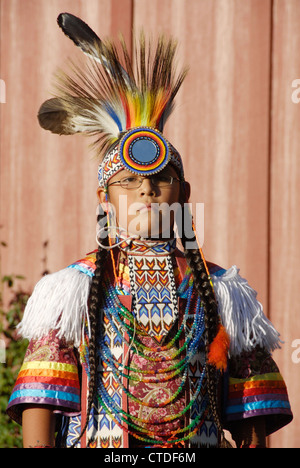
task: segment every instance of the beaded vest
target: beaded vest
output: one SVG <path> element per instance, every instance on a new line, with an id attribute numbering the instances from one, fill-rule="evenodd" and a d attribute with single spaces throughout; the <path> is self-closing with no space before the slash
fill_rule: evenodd
<path id="1" fill-rule="evenodd" d="M 204 342 L 204 316 L 201 302 L 194 290 L 192 277 L 184 258 L 175 247 L 175 243 L 160 243 L 146 244 L 135 242 L 121 246 L 126 252 L 123 264 L 116 252 L 118 277 L 117 284 L 114 280 L 111 267 L 107 269 L 104 280 L 105 305 L 101 313 L 101 332 L 99 338 L 99 362 L 97 392 L 85 440 L 80 443 L 84 447 L 88 439 L 91 447 L 114 448 L 147 446 L 158 447 L 213 447 L 217 445 L 218 436 L 216 427 L 209 413 L 206 386 Z M 82 413 L 84 418 L 89 375 L 87 325 L 85 337 L 81 347 L 81 358 L 84 370 L 83 381 L 83 404 Z M 75 418 L 69 429 L 69 444 L 75 439 L 76 428 L 80 422 Z"/>

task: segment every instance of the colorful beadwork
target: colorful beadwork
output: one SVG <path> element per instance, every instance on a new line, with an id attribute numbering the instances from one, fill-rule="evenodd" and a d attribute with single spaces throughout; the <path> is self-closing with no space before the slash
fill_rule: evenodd
<path id="1" fill-rule="evenodd" d="M 153 256 L 149 257 L 147 256 L 139 257 L 128 255 L 129 270 L 130 274 L 131 290 L 134 297 L 133 310 L 138 322 L 150 336 L 154 337 L 158 343 L 161 343 L 170 330 L 178 315 L 178 311 L 176 289 L 171 258 L 170 256 L 161 257 Z"/>
<path id="2" fill-rule="evenodd" d="M 161 133 L 151 128 L 143 127 L 138 127 L 127 132 L 120 142 L 120 158 L 125 168 L 132 172 L 142 175 L 150 175 L 162 170 L 168 163 L 170 158 L 170 152 L 167 141 Z"/>
<path id="3" fill-rule="evenodd" d="M 160 343 L 152 337 L 134 313 L 123 305 L 120 299 L 120 288 L 113 284 L 109 272 L 105 272 L 103 289 L 105 305 L 102 314 L 102 332 L 99 337 L 99 357 L 100 361 L 98 386 L 95 407 L 101 408 L 93 417 L 94 422 L 88 432 L 88 439 L 93 440 L 93 435 L 98 434 L 98 441 L 101 447 L 107 446 L 109 440 L 119 440 L 122 447 L 124 433 L 145 444 L 174 447 L 196 438 L 200 430 L 206 433 L 209 416 L 207 406 L 204 343 L 204 315 L 201 302 L 194 290 L 191 272 L 188 268 L 184 277 L 179 281 L 174 279 L 174 294 L 177 302 L 179 298 L 185 301 L 185 308 L 181 317 L 175 317 L 168 332 L 166 343 Z M 150 259 L 155 248 L 156 258 L 161 261 L 168 257 L 174 250 L 176 244 L 166 243 L 143 244 L 135 241 L 129 245 L 126 241 L 121 248 L 126 251 L 128 262 L 131 252 L 135 260 Z M 81 359 L 88 372 L 88 336 L 81 346 Z M 130 266 L 119 265 L 117 283 L 121 285 L 120 271 L 127 274 L 126 284 L 130 277 Z M 145 400 L 143 387 L 150 389 L 154 396 L 151 400 Z M 124 408 L 124 395 L 128 401 Z M 86 325 L 85 335 L 89 332 Z M 189 397 L 185 394 L 189 390 Z"/>
<path id="4" fill-rule="evenodd" d="M 204 325 L 204 314 L 200 299 L 195 300 L 193 285 L 189 269 L 186 276 L 177 290 L 176 297 L 186 298 L 186 305 L 185 312 L 174 336 L 166 345 L 159 346 L 129 310 L 122 305 L 108 275 L 105 280 L 105 304 L 103 312 L 103 331 L 99 338 L 99 356 L 102 363 L 98 383 L 97 396 L 99 403 L 105 410 L 103 417 L 106 422 L 108 416 L 116 425 L 135 438 L 145 443 L 156 445 L 164 444 L 171 445 L 183 442 L 195 436 L 197 431 L 203 424 L 203 418 L 207 417 L 206 405 L 207 401 L 203 399 L 201 409 L 191 420 L 187 419 L 184 425 L 185 415 L 190 412 L 197 402 L 205 376 L 205 365 L 203 366 L 191 399 L 185 404 L 185 391 L 187 379 L 191 373 L 190 366 L 195 360 L 203 341 Z M 158 389 L 167 384 L 172 388 L 173 382 L 177 382 L 175 390 L 165 398 L 155 399 L 147 401 L 139 397 L 137 391 L 140 384 L 153 386 Z M 159 418 L 159 422 L 153 423 L 152 419 L 135 414 L 134 406 L 139 407 L 142 415 L 144 411 L 154 412 L 169 407 L 175 407 L 167 416 Z M 125 411 L 122 406 L 120 394 L 127 395 L 129 410 Z M 130 362 L 128 363 L 121 359 L 123 350 L 125 356 L 130 348 Z M 178 347 L 174 344 L 179 341 L 182 335 L 183 345 Z M 138 366 L 141 360 L 148 364 L 144 367 Z M 188 328 L 187 321 L 192 321 Z"/>
<path id="5" fill-rule="evenodd" d="M 116 173 L 125 168 L 123 159 L 120 158 L 119 145 L 116 145 L 106 154 L 102 162 L 98 168 L 98 182 L 100 187 L 106 187 L 107 184 L 110 178 L 114 176 Z M 184 172 L 181 157 L 177 150 L 169 143 L 168 144 L 169 151 L 168 160 L 161 160 L 160 165 L 155 168 L 155 164 L 153 162 L 152 172 L 144 171 L 148 166 L 143 166 L 137 171 L 140 175 L 142 170 L 144 175 L 158 172 L 158 170 L 162 170 L 169 161 L 176 168 L 179 173 L 181 178 L 184 179 Z M 130 165 L 130 160 L 128 157 L 128 165 L 127 169 L 133 172 L 133 169 Z"/>

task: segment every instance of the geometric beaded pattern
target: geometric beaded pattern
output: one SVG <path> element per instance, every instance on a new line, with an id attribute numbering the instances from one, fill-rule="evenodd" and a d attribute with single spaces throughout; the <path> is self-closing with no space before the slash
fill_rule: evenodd
<path id="1" fill-rule="evenodd" d="M 95 398 L 93 410 L 90 419 L 87 435 L 87 440 L 93 440 L 89 448 L 124 448 L 124 436 L 123 431 L 111 418 L 99 404 L 98 400 Z M 119 407 L 122 407 L 122 388 L 116 380 L 114 375 L 109 366 L 105 362 L 101 361 L 98 368 L 98 378 L 110 396 Z M 103 314 L 102 327 L 102 335 L 114 358 L 121 364 L 124 356 L 124 347 L 122 341 L 105 316 Z M 115 327 L 120 328 L 116 321 L 113 319 Z M 116 413 L 114 418 L 118 419 L 119 415 Z"/>
<path id="2" fill-rule="evenodd" d="M 178 301 L 176 293 L 176 288 L 171 255 L 159 256 L 140 256 L 128 255 L 128 260 L 131 290 L 133 298 L 133 312 L 137 321 L 151 337 L 161 344 L 172 327 L 178 316 Z"/>
<path id="3" fill-rule="evenodd" d="M 124 168 L 123 164 L 120 159 L 119 154 L 119 149 L 116 145 L 105 157 L 103 161 L 98 168 L 98 175 L 99 187 L 105 187 L 109 179 L 121 169 Z"/>
<path id="4" fill-rule="evenodd" d="M 207 405 L 208 394 L 207 389 L 207 384 L 206 373 L 201 381 L 206 359 L 205 346 L 205 336 L 202 336 L 200 342 L 198 350 L 189 363 L 188 370 L 188 383 L 187 390 L 189 393 L 189 399 L 193 402 L 188 415 L 190 423 L 198 417 L 203 411 L 204 405 Z M 189 440 L 189 448 L 218 448 L 218 430 L 211 412 L 209 408 L 208 408 L 205 419 L 196 433 Z M 195 304 L 196 296 L 193 294 L 190 304 L 190 309 L 186 323 L 186 333 L 189 333 L 195 320 Z M 200 392 L 199 389 L 199 381 L 201 380 Z"/>
<path id="5" fill-rule="evenodd" d="M 218 447 L 218 432 L 216 424 L 215 424 L 211 413 L 208 413 L 204 422 L 194 436 L 190 439 L 189 444 L 190 448 L 213 448 Z M 202 373 L 205 360 L 204 343 L 203 339 L 203 349 L 195 355 L 189 364 L 188 377 L 190 392 L 190 399 L 194 397 L 200 377 Z M 201 389 L 190 410 L 190 422 L 197 417 L 198 414 L 202 412 L 202 406 L 207 396 L 207 387 L 206 378 L 204 378 L 202 382 Z"/>

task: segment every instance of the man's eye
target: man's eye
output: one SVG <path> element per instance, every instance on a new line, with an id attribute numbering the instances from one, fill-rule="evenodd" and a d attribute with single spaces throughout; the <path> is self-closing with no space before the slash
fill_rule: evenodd
<path id="1" fill-rule="evenodd" d="M 123 179 L 122 178 L 122 182 L 126 184 L 134 182 L 137 180 L 135 177 L 128 177 Z"/>
<path id="2" fill-rule="evenodd" d="M 169 176 L 159 175 L 160 176 L 156 176 L 156 179 L 160 181 L 169 181 L 170 179 L 170 177 Z"/>
<path id="3" fill-rule="evenodd" d="M 158 175 L 154 177 L 156 178 L 155 179 L 156 183 L 160 184 L 165 183 L 170 183 L 170 176 L 166 175 Z"/>

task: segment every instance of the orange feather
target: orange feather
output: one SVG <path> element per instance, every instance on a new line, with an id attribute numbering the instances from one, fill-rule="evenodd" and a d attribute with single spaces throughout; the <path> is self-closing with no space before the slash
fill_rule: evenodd
<path id="1" fill-rule="evenodd" d="M 227 367 L 227 362 L 230 339 L 223 325 L 219 324 L 218 332 L 216 336 L 212 342 L 209 347 L 208 360 L 208 364 L 215 366 L 218 370 L 225 371 Z"/>

